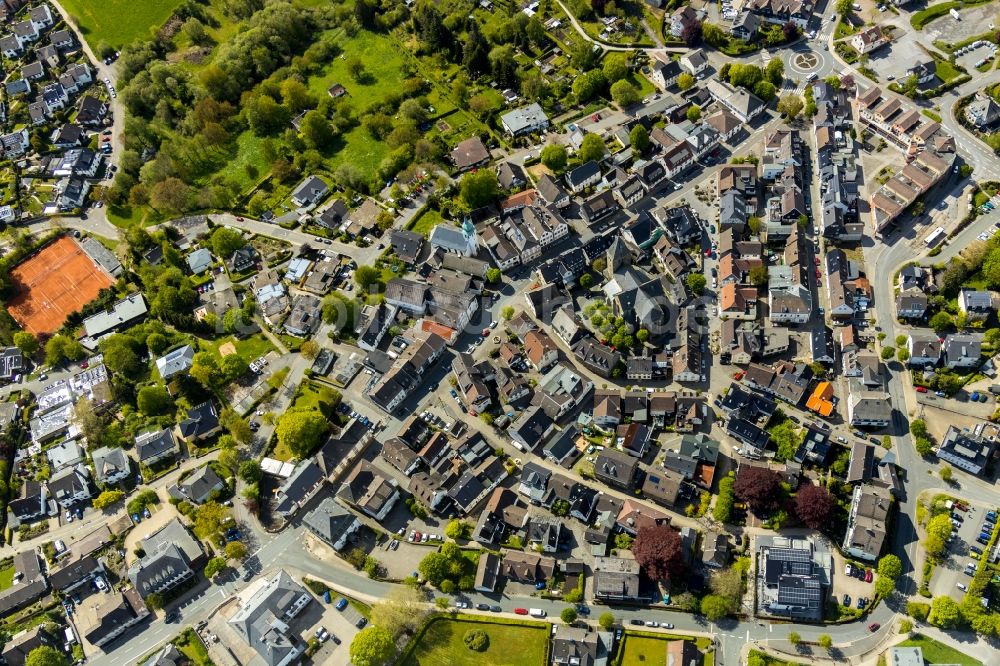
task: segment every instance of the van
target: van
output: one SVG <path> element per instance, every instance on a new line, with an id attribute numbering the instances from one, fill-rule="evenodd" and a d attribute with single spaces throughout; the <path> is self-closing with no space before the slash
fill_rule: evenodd
<path id="1" fill-rule="evenodd" d="M 514 441 L 512 441 L 512 445 L 518 450 L 524 452 L 525 452 L 525 449 L 523 445 L 518 442 Z"/>
<path id="2" fill-rule="evenodd" d="M 533 617 L 541 618 L 545 618 L 547 615 L 546 611 L 536 608 L 530 608 L 529 611 L 529 615 Z"/>

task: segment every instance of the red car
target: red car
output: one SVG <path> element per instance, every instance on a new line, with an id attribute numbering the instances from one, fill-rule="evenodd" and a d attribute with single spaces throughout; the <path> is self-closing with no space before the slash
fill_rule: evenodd
<path id="1" fill-rule="evenodd" d="M 916 388 L 916 392 L 921 393 L 927 393 L 928 389 L 925 387 L 921 386 L 917 386 Z"/>
<path id="2" fill-rule="evenodd" d="M 520 615 L 528 615 L 529 613 L 528 609 L 519 607 L 514 609 L 514 613 Z"/>
<path id="3" fill-rule="evenodd" d="M 733 375 L 734 379 L 738 381 L 740 380 L 744 377 L 744 373 L 742 372 L 738 372 Z"/>
<path id="4" fill-rule="evenodd" d="M 865 573 L 865 582 L 869 582 L 868 583 L 872 582 L 873 578 L 873 574 L 872 570 L 868 569 L 867 569 Z"/>
<path id="5" fill-rule="evenodd" d="M 880 628 L 880 624 L 876 622 L 877 623 L 873 623 L 868 626 L 868 630 L 871 632 L 875 632 Z"/>

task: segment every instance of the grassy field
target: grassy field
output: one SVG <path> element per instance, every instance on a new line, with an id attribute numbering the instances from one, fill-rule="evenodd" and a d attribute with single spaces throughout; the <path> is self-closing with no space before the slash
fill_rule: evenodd
<path id="1" fill-rule="evenodd" d="M 982 666 L 982 662 L 976 660 L 962 652 L 921 634 L 915 634 L 909 639 L 898 644 L 897 647 L 918 647 L 922 649 L 924 659 L 927 664 L 959 664 L 963 666 Z"/>
<path id="2" fill-rule="evenodd" d="M 102 41 L 113 47 L 119 48 L 136 40 L 150 37 L 171 15 L 176 7 L 181 4 L 180 0 L 143 0 L 139 2 L 132 0 L 63 0 L 62 5 L 75 19 L 81 31 L 91 46 L 95 47 Z"/>
<path id="3" fill-rule="evenodd" d="M 673 636 L 665 634 L 661 637 L 647 634 L 636 634 L 628 633 L 625 639 L 620 666 L 647 666 L 655 664 L 665 663 L 667 641 L 686 638 L 682 636 Z M 704 655 L 703 666 L 714 666 L 714 653 L 708 653 Z M 696 639 L 696 643 L 699 649 L 704 650 L 708 645 L 708 639 Z"/>
<path id="4" fill-rule="evenodd" d="M 770 657 L 766 654 L 752 649 L 749 654 L 754 655 L 759 655 L 764 661 L 765 666 L 803 666 L 797 662 L 790 662 Z"/>
<path id="5" fill-rule="evenodd" d="M 445 619 L 440 619 L 429 624 L 424 633 L 416 638 L 419 642 L 418 646 L 402 664 L 406 666 L 544 666 L 549 634 L 548 625 L 539 624 L 538 628 L 520 625 L 512 625 Z M 481 629 L 489 635 L 489 646 L 484 652 L 478 652 L 467 649 L 462 637 L 471 629 Z"/>

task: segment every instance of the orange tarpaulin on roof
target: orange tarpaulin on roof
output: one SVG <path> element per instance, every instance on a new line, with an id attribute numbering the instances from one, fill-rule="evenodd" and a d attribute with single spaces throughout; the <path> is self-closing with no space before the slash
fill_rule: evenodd
<path id="1" fill-rule="evenodd" d="M 813 393 L 808 399 L 806 404 L 807 408 L 818 413 L 823 416 L 831 416 L 834 407 L 832 400 L 834 393 L 831 383 L 825 381 L 819 383 Z"/>

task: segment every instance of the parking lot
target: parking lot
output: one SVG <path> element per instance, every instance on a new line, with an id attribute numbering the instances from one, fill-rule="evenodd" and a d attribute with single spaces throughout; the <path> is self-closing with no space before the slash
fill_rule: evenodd
<path id="1" fill-rule="evenodd" d="M 955 53 L 956 57 L 956 63 L 963 67 L 971 73 L 975 68 L 996 57 L 997 46 L 990 42 L 980 41 L 961 49 Z"/>
<path id="2" fill-rule="evenodd" d="M 941 40 L 950 44 L 954 44 L 991 30 L 997 17 L 997 7 L 991 3 L 980 5 L 968 6 L 958 11 L 962 20 L 955 20 L 951 15 L 946 14 L 928 23 L 920 33 L 921 40 L 929 44 L 937 40 Z"/>
<path id="3" fill-rule="evenodd" d="M 973 548 L 982 551 L 985 547 L 983 543 L 977 540 L 983 528 L 989 508 L 984 505 L 970 502 L 967 511 L 952 510 L 953 521 L 959 524 L 953 533 L 953 540 L 947 546 L 947 558 L 936 567 L 930 588 L 933 596 L 946 595 L 960 601 L 965 592 L 959 585 L 966 586 L 971 579 L 971 572 L 974 572 L 979 553 L 974 552 Z"/>

